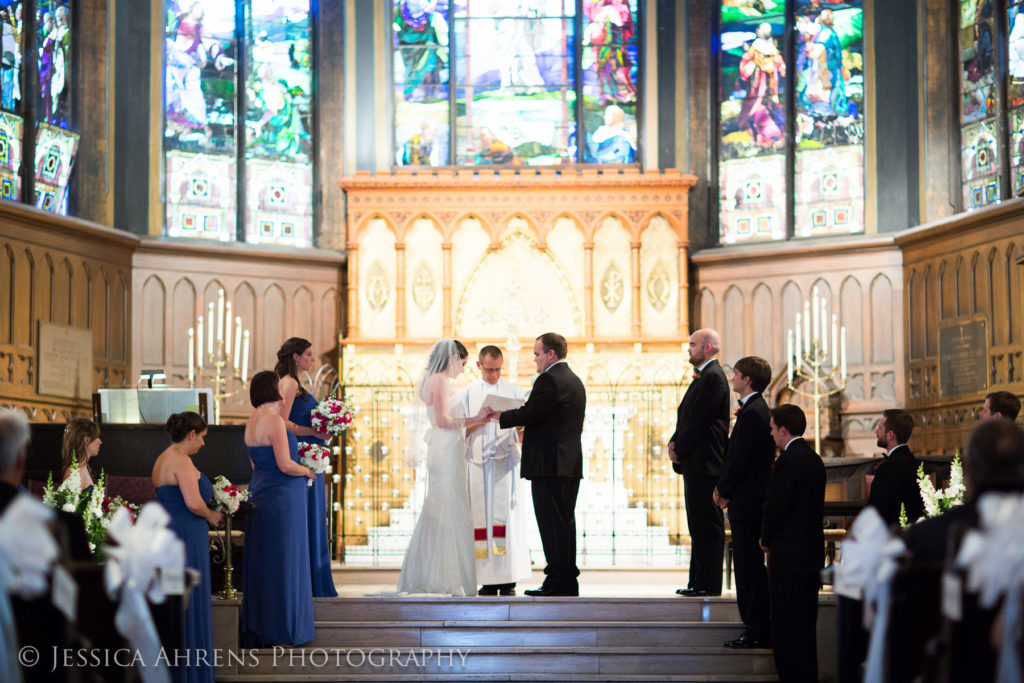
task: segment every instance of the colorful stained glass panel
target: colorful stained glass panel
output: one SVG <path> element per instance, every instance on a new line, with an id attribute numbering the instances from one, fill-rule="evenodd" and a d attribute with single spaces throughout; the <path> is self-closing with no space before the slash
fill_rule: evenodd
<path id="1" fill-rule="evenodd" d="M 795 236 L 800 237 L 810 237 L 830 234 L 863 232 L 864 226 L 864 195 L 863 148 L 860 144 L 848 146 L 798 150 L 796 157 L 795 190 Z"/>
<path id="2" fill-rule="evenodd" d="M 22 147 L 23 119 L 15 114 L 0 111 L 0 198 L 15 201 L 19 200 L 21 187 L 20 174 L 22 159 Z"/>
<path id="3" fill-rule="evenodd" d="M 795 23 L 797 39 L 795 67 L 796 113 L 796 135 L 798 145 L 804 149 L 835 145 L 861 145 L 864 137 L 863 117 L 864 97 L 863 13 L 860 2 L 845 1 L 841 6 L 821 8 L 820 2 L 802 1 L 797 3 Z"/>
<path id="4" fill-rule="evenodd" d="M 235 34 L 236 28 L 235 3 L 217 0 L 168 0 L 165 27 L 165 144 L 167 150 L 182 150 L 196 153 L 235 155 L 236 48 Z"/>
<path id="5" fill-rule="evenodd" d="M 235 182 L 236 178 L 236 161 L 233 156 L 221 155 L 208 155 L 170 150 L 165 154 L 166 168 L 167 221 L 166 234 L 173 237 L 200 237 L 228 241 L 235 240 L 236 209 L 237 205 Z"/>
<path id="6" fill-rule="evenodd" d="M 0 0 L 0 108 L 7 111 L 15 111 L 21 101 L 21 92 L 23 20 L 24 5 L 21 0 Z"/>
<path id="7" fill-rule="evenodd" d="M 79 142 L 79 135 L 48 124 L 38 124 L 35 149 L 35 205 L 39 208 L 61 214 L 67 214 L 68 183 Z"/>
<path id="8" fill-rule="evenodd" d="M 574 92 L 561 89 L 526 93 L 519 91 L 503 92 L 499 87 L 477 91 L 473 99 L 462 104 L 457 124 L 458 140 L 456 163 L 472 165 L 533 164 L 555 164 L 573 161 L 569 149 L 574 119 Z"/>
<path id="9" fill-rule="evenodd" d="M 248 182 L 247 186 L 246 241 L 252 243 L 274 243 L 298 246 L 312 246 L 312 208 L 310 200 L 312 191 L 312 165 L 251 159 L 247 163 Z"/>
<path id="10" fill-rule="evenodd" d="M 633 0 L 629 2 L 584 2 L 584 29 L 582 55 L 583 131 L 585 142 L 582 159 L 588 163 L 633 163 L 637 161 L 637 86 L 640 76 L 639 55 L 637 41 L 639 19 L 637 3 Z"/>
<path id="11" fill-rule="evenodd" d="M 785 155 L 778 154 L 747 159 L 735 159 L 722 161 L 719 167 L 721 242 L 727 244 L 753 240 L 773 240 L 784 239 L 786 235 L 785 210 L 786 198 Z"/>
<path id="12" fill-rule="evenodd" d="M 1024 3 L 1014 2 L 1008 8 L 1008 47 L 1007 51 L 1008 61 L 1008 97 L 1007 108 L 1011 109 L 1024 106 Z"/>
<path id="13" fill-rule="evenodd" d="M 786 142 L 784 101 L 787 67 L 780 48 L 785 25 L 784 4 L 767 2 L 762 16 L 754 17 L 742 12 L 742 21 L 726 21 L 730 17 L 737 17 L 736 7 L 722 7 L 720 71 L 720 158 L 725 159 L 743 158 L 763 155 L 774 156 L 784 149 Z"/>
<path id="14" fill-rule="evenodd" d="M 1011 146 L 1010 153 L 1011 174 L 1013 179 L 1012 185 L 1015 195 L 1024 188 L 1024 107 L 1010 111 L 1008 118 L 1010 142 Z"/>
<path id="15" fill-rule="evenodd" d="M 435 166 L 448 164 L 450 131 L 449 118 L 449 33 L 447 0 L 428 2 L 420 0 L 396 0 L 394 4 L 393 35 L 395 49 L 393 68 L 395 88 L 395 160 L 398 165 L 422 165 Z"/>
<path id="16" fill-rule="evenodd" d="M 57 0 L 39 0 L 35 6 L 38 20 L 37 33 L 39 89 L 37 120 L 65 129 L 71 127 L 72 97 L 72 62 L 73 54 L 72 45 L 71 6 L 69 2 Z"/>

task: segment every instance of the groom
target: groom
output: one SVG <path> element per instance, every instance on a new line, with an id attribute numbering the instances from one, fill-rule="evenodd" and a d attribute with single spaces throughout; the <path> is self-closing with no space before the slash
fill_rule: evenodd
<path id="1" fill-rule="evenodd" d="M 582 455 L 581 438 L 587 396 L 583 384 L 566 364 L 567 344 L 563 336 L 553 333 L 546 333 L 535 339 L 534 358 L 539 375 L 525 404 L 520 408 L 503 412 L 491 412 L 489 417 L 497 417 L 501 428 L 525 426 L 521 462 L 521 476 L 531 481 L 534 507 L 546 560 L 545 579 L 540 589 L 524 591 L 527 596 L 579 596 L 578 571 L 576 564 L 576 531 L 574 513 L 582 472 Z"/>

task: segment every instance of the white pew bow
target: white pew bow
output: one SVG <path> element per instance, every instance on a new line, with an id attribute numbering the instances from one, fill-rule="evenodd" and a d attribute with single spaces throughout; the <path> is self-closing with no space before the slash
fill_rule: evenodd
<path id="1" fill-rule="evenodd" d="M 0 679 L 17 683 L 22 679 L 17 653 L 18 640 L 8 594 L 14 594 L 27 599 L 38 597 L 48 589 L 48 578 L 53 562 L 57 559 L 59 550 L 56 542 L 47 526 L 54 518 L 55 514 L 52 509 L 27 495 L 19 494 L 14 497 L 0 520 L 0 640 Z"/>
<path id="2" fill-rule="evenodd" d="M 171 518 L 159 503 L 148 503 L 143 508 L 136 523 L 132 525 L 130 513 L 123 507 L 116 512 L 108 530 L 108 537 L 118 544 L 105 547 L 107 559 L 105 582 L 108 594 L 113 599 L 121 599 L 115 618 L 116 629 L 132 644 L 144 664 L 139 671 L 145 683 L 169 683 L 170 676 L 165 665 L 166 659 L 161 657 L 161 645 L 146 600 L 158 604 L 166 599 L 163 582 L 169 576 L 183 577 L 185 561 L 184 544 L 167 525 Z"/>
<path id="3" fill-rule="evenodd" d="M 903 541 L 890 533 L 888 527 L 875 508 L 869 506 L 860 513 L 851 528 L 849 536 L 843 542 L 841 563 L 837 564 L 835 584 L 839 593 L 841 587 L 846 587 L 842 593 L 854 598 L 858 593 L 863 600 L 865 627 L 871 630 L 870 641 L 864 677 L 865 682 L 883 680 L 884 651 L 890 610 L 891 580 L 897 569 L 897 559 L 906 549 Z"/>
<path id="4" fill-rule="evenodd" d="M 1003 632 L 996 679 L 1002 681 L 1019 682 L 1024 678 L 1014 643 L 1017 632 L 1021 624 L 1021 601 L 1024 582 L 1024 495 L 990 492 L 982 495 L 978 500 L 979 528 L 968 531 L 963 540 L 956 561 L 957 566 L 967 570 L 967 591 L 978 593 L 980 606 L 987 608 L 993 608 L 1001 597 L 1005 597 L 1002 610 Z"/>

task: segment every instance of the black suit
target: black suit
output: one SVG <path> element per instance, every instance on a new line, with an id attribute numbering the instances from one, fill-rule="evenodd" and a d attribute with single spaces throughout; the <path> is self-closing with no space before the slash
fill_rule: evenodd
<path id="1" fill-rule="evenodd" d="M 720 596 L 722 588 L 722 567 L 724 552 L 724 517 L 721 509 L 713 501 L 713 491 L 722 473 L 722 463 L 726 448 L 728 430 L 730 389 L 725 374 L 717 360 L 711 360 L 690 384 L 678 409 L 676 430 L 671 439 L 677 462 L 673 462 L 673 471 L 684 476 L 684 501 L 691 541 L 691 554 L 689 572 L 689 588 Z"/>
<path id="2" fill-rule="evenodd" d="M 586 393 L 583 384 L 563 361 L 551 366 L 537 378 L 527 401 L 522 407 L 502 413 L 499 422 L 501 427 L 525 426 L 522 448 L 521 477 L 531 480 L 533 502 L 546 560 L 544 590 L 568 594 L 578 594 L 576 549 L 575 505 L 582 473 L 582 450 L 581 439 L 586 403 Z"/>
<path id="3" fill-rule="evenodd" d="M 769 597 L 769 583 L 762 550 L 759 543 L 767 487 L 776 448 L 770 430 L 768 406 L 761 394 L 757 393 L 749 397 L 739 412 L 728 442 L 722 475 L 717 485 L 719 495 L 728 500 L 728 513 L 732 536 L 738 608 L 748 635 L 755 640 L 767 640 L 770 636 Z"/>
<path id="4" fill-rule="evenodd" d="M 762 541 L 769 550 L 769 565 L 772 638 L 776 668 L 782 681 L 817 681 L 816 634 L 817 598 L 824 557 L 824 539 L 822 521 L 826 474 L 822 460 L 801 437 L 791 442 L 775 462 L 769 482 L 762 529 Z"/>
<path id="5" fill-rule="evenodd" d="M 893 449 L 876 468 L 869 495 L 868 504 L 875 507 L 887 524 L 891 526 L 898 523 L 901 505 L 905 505 L 908 522 L 912 523 L 918 520 L 923 513 L 923 502 L 921 498 L 917 476 L 918 462 L 906 444 L 902 444 Z"/>

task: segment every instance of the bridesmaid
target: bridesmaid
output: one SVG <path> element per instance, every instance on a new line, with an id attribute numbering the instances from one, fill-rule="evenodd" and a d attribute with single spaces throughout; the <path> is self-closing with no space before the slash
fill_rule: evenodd
<path id="1" fill-rule="evenodd" d="M 312 469 L 298 464 L 296 436 L 288 432 L 280 412 L 279 378 L 273 371 L 263 371 L 253 376 L 250 387 L 250 400 L 255 409 L 246 424 L 244 439 L 254 468 L 250 485 L 253 507 L 246 520 L 242 579 L 243 589 L 241 623 L 242 646 L 248 648 L 282 645 L 299 645 L 314 639 L 314 617 L 309 562 L 309 549 L 306 506 L 307 492 L 306 478 L 315 479 Z"/>
<path id="2" fill-rule="evenodd" d="M 275 371 L 280 378 L 279 389 L 282 399 L 281 416 L 285 419 L 288 430 L 296 435 L 298 442 L 324 445 L 329 438 L 328 434 L 319 432 L 311 426 L 311 410 L 317 406 L 317 400 L 304 388 L 299 380 L 299 372 L 309 372 L 315 361 L 309 340 L 293 337 L 283 343 L 277 354 L 278 358 Z M 325 493 L 325 474 L 318 474 L 312 487 L 307 488 L 307 507 L 312 588 L 314 597 L 337 597 L 331 570 L 330 550 L 328 541 Z"/>
<path id="3" fill-rule="evenodd" d="M 62 474 L 61 481 L 66 480 L 71 474 L 72 459 L 76 459 L 82 491 L 91 491 L 94 483 L 89 461 L 98 455 L 101 443 L 99 427 L 91 420 L 83 417 L 76 417 L 69 422 L 64 431 L 62 446 Z"/>
<path id="4" fill-rule="evenodd" d="M 170 526 L 185 544 L 187 566 L 200 572 L 202 578 L 189 597 L 186 615 L 186 645 L 189 651 L 188 666 L 176 671 L 176 680 L 184 680 L 190 683 L 210 683 L 214 682 L 211 591 L 208 525 L 215 527 L 221 523 L 222 513 L 210 510 L 206 504 L 213 499 L 213 487 L 206 475 L 199 472 L 191 458 L 203 447 L 208 425 L 201 416 L 191 411 L 171 415 L 166 422 L 173 443 L 155 460 L 152 473 L 152 482 L 156 489 L 157 498 L 171 516 Z"/>

